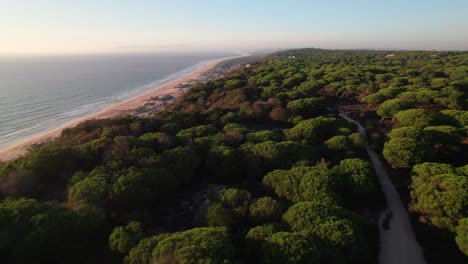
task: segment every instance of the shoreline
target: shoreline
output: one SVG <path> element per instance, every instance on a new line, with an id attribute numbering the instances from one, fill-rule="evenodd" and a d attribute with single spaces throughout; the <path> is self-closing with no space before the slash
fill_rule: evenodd
<path id="1" fill-rule="evenodd" d="M 131 114 L 137 114 L 157 97 L 172 96 L 176 98 L 185 93 L 186 89 L 181 89 L 178 85 L 199 79 L 211 70 L 216 68 L 222 62 L 233 58 L 228 58 L 216 59 L 208 61 L 187 74 L 176 79 L 156 86 L 144 93 L 109 106 L 96 113 L 75 119 L 59 127 L 29 137 L 15 144 L 0 149 L 0 162 L 7 162 L 24 155 L 29 147 L 35 144 L 51 140 L 60 136 L 62 131 L 67 128 L 73 127 L 86 120 L 93 119 L 102 119 Z M 162 104 L 148 111 L 148 112 L 159 111 L 166 105 L 163 102 Z"/>

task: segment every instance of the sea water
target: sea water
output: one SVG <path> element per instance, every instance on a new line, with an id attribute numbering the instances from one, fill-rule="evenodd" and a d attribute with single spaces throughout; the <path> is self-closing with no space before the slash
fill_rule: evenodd
<path id="1" fill-rule="evenodd" d="M 136 54 L 102 55 L 68 55 L 34 56 L 8 56 L 0 57 L 0 148 L 12 145 L 34 135 L 59 127 L 75 119 L 94 114 L 111 105 L 136 96 L 150 90 L 159 85 L 187 74 L 211 60 L 230 57 L 235 54 Z"/>

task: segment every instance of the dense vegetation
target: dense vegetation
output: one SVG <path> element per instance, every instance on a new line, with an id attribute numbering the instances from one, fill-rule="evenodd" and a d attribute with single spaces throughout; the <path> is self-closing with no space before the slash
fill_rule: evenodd
<path id="1" fill-rule="evenodd" d="M 365 140 L 354 125 L 340 118 L 334 109 L 349 105 L 357 106 L 364 121 L 374 120 L 370 141 L 377 149 L 382 148 L 383 156 L 398 177 L 406 179 L 410 189 L 409 208 L 424 226 L 437 229 L 440 233 L 424 233 L 459 248 L 457 260 L 468 254 L 468 202 L 467 127 L 468 52 L 429 52 L 333 51 L 306 49 L 272 54 L 263 61 L 230 73 L 225 78 L 195 86 L 166 110 L 145 118 L 128 116 L 102 120 L 89 120 L 63 132 L 62 136 L 52 142 L 35 146 L 25 156 L 5 164 L 0 170 L 0 252 L 4 261 L 14 263 L 376 263 L 378 242 L 376 217 L 384 202 L 373 170 L 364 149 Z M 429 261 L 431 252 L 425 251 Z"/>

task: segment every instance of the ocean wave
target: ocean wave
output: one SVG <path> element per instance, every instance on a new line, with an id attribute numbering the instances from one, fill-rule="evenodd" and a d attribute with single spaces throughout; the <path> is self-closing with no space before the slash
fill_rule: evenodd
<path id="1" fill-rule="evenodd" d="M 150 82 L 113 94 L 109 94 L 111 89 L 101 89 L 97 88 L 92 94 L 85 94 L 78 96 L 64 96 L 67 92 L 59 91 L 62 96 L 52 96 L 41 98 L 36 98 L 32 101 L 24 100 L 16 100 L 16 106 L 11 104 L 6 105 L 2 104 L 0 115 L 0 147 L 5 147 L 18 142 L 34 135 L 48 131 L 57 127 L 61 127 L 74 120 L 95 114 L 110 106 L 143 94 L 164 84 L 175 80 L 193 71 L 198 68 L 208 64 L 213 58 L 199 61 L 192 65 L 181 70 Z M 66 102 L 74 98 L 73 102 L 88 102 L 84 104 L 81 104 L 66 111 L 61 111 L 65 106 L 50 98 L 62 97 L 59 100 Z M 56 91 L 57 87 L 48 91 Z"/>

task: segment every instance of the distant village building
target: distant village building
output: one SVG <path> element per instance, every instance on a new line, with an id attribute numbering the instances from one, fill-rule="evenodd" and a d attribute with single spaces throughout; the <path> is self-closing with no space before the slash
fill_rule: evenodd
<path id="1" fill-rule="evenodd" d="M 251 66 L 251 64 L 247 64 L 246 63 L 245 68 L 250 68 Z"/>
<path id="2" fill-rule="evenodd" d="M 175 86 L 175 88 L 189 88 L 190 86 L 191 85 L 187 82 L 183 83 L 181 83 Z"/>
<path id="3" fill-rule="evenodd" d="M 388 58 L 392 58 L 396 57 L 396 54 L 392 53 L 393 54 L 389 54 L 384 57 Z"/>

